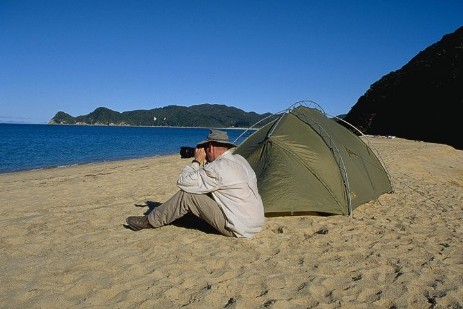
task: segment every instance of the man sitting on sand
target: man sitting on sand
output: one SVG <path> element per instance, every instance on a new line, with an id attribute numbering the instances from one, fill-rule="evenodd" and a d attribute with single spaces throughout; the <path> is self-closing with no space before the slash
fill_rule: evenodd
<path id="1" fill-rule="evenodd" d="M 252 168 L 244 158 L 237 154 L 233 154 L 231 148 L 237 146 L 230 142 L 226 132 L 212 129 L 206 140 L 199 142 L 196 146 L 194 160 L 183 169 L 177 181 L 180 190 L 167 201 L 154 209 L 146 216 L 131 216 L 126 219 L 127 227 L 135 231 L 143 229 L 156 228 L 169 224 L 190 212 L 205 221 L 223 235 L 233 237 L 250 237 L 262 230 L 265 220 L 262 201 L 258 192 L 256 176 Z"/>

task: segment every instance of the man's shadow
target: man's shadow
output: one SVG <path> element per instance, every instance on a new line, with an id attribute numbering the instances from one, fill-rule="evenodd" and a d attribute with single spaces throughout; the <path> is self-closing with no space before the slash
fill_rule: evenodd
<path id="1" fill-rule="evenodd" d="M 169 225 L 172 225 L 188 229 L 192 229 L 199 230 L 205 233 L 210 234 L 221 234 L 207 223 L 199 218 L 190 213 L 189 213 L 184 216 L 176 220 Z M 153 201 L 146 201 L 145 204 L 134 204 L 134 206 L 142 208 L 147 207 L 147 210 L 142 214 L 149 215 L 154 209 L 162 204 L 161 202 Z"/>

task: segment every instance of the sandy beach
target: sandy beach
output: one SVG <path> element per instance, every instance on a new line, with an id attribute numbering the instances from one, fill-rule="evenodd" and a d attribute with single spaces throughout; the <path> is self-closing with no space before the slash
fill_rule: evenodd
<path id="1" fill-rule="evenodd" d="M 134 232 L 123 227 L 126 216 L 143 214 L 154 204 L 164 201 L 177 191 L 175 181 L 181 169 L 189 160 L 178 155 L 5 174 L 0 175 L 1 226 L 0 247 L 0 308 L 463 308 L 463 152 L 449 146 L 394 138 L 369 137 L 368 141 L 378 151 L 390 174 L 395 192 L 356 208 L 352 217 L 340 216 L 323 217 L 301 216 L 268 218 L 265 230 L 251 239 L 228 238 L 217 234 L 195 218 L 185 218 L 172 225 L 157 229 Z"/>

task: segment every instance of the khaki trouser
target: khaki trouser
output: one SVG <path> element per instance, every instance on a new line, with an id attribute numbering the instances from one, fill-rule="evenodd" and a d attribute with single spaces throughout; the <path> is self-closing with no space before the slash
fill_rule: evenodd
<path id="1" fill-rule="evenodd" d="M 200 218 L 224 235 L 233 237 L 235 236 L 233 232 L 226 228 L 226 219 L 221 209 L 212 197 L 206 194 L 193 194 L 180 190 L 167 201 L 154 209 L 148 215 L 148 219 L 151 225 L 156 228 L 169 224 L 188 213 L 191 213 Z"/>

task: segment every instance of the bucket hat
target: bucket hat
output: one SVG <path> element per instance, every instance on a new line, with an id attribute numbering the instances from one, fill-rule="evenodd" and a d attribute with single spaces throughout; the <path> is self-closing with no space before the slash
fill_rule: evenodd
<path id="1" fill-rule="evenodd" d="M 233 143 L 229 141 L 229 138 L 227 132 L 215 129 L 211 129 L 207 137 L 207 139 L 197 143 L 196 147 L 201 147 L 201 146 L 210 142 L 215 142 L 229 147 L 229 148 L 238 146 Z"/>

